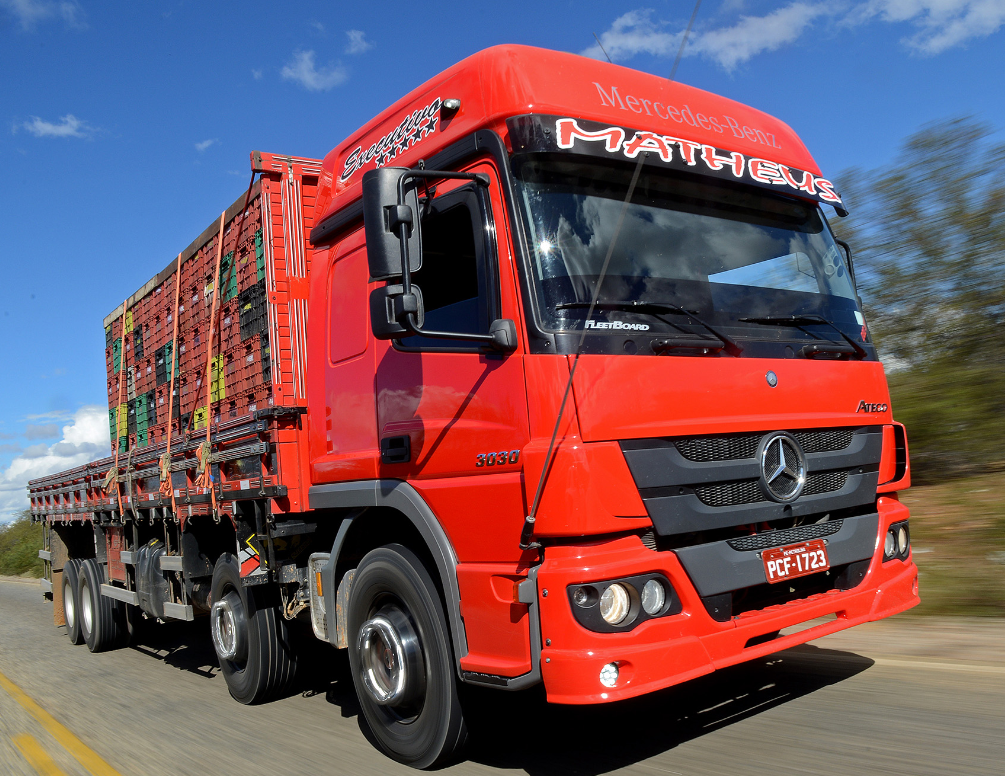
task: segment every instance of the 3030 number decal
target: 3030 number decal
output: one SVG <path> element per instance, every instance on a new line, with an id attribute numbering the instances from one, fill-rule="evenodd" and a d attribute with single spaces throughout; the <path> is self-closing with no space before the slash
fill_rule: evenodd
<path id="1" fill-rule="evenodd" d="M 520 456 L 520 450 L 507 451 L 478 454 L 476 456 L 476 468 L 517 463 Z"/>

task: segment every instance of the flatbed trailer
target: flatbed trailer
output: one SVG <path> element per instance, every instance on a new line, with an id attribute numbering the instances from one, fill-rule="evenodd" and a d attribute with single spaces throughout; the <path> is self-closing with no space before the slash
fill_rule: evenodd
<path id="1" fill-rule="evenodd" d="M 588 705 L 635 697 L 918 604 L 907 511 L 896 495 L 911 483 L 906 431 L 893 419 L 886 380 L 857 297 L 851 253 L 830 231 L 823 207 L 846 213 L 841 197 L 788 125 L 746 106 L 681 84 L 576 56 L 507 45 L 476 54 L 417 88 L 318 160 L 254 152 L 252 186 L 159 274 L 105 319 L 112 456 L 29 484 L 32 516 L 46 525 L 43 587 L 71 640 L 95 651 L 127 643 L 144 621 L 205 618 L 229 691 L 240 703 L 264 702 L 289 688 L 298 664 L 293 632 L 302 629 L 347 652 L 361 708 L 381 750 L 418 768 L 441 764 L 459 751 L 467 735 L 461 686 L 512 690 L 543 684 L 550 702 Z"/>

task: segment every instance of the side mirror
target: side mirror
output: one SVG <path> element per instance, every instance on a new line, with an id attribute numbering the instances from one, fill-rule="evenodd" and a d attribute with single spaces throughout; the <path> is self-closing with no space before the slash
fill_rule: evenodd
<path id="1" fill-rule="evenodd" d="M 411 171 L 407 168 L 397 167 L 384 167 L 368 171 L 363 175 L 362 186 L 363 216 L 370 276 L 378 281 L 402 276 L 402 256 L 401 229 L 405 228 L 408 250 L 410 272 L 417 272 L 421 267 L 420 210 L 418 200 L 418 178 L 411 178 L 404 183 L 404 201 L 399 203 L 398 183 L 403 175 Z"/>
<path id="2" fill-rule="evenodd" d="M 504 353 L 510 353 L 516 350 L 517 346 L 517 333 L 516 326 L 513 320 L 509 319 L 497 319 L 490 324 L 489 333 L 490 341 L 488 345 L 492 350 Z"/>
<path id="3" fill-rule="evenodd" d="M 409 313 L 413 314 L 420 329 L 424 321 L 424 311 L 421 289 L 413 283 L 409 294 L 405 295 L 403 285 L 387 285 L 373 290 L 370 294 L 369 300 L 372 331 L 376 339 L 390 340 L 411 336 L 416 333 L 402 324 Z"/>

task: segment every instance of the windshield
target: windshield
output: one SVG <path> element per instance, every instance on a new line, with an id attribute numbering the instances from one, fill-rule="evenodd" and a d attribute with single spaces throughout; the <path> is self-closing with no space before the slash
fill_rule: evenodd
<path id="1" fill-rule="evenodd" d="M 772 340 L 820 337 L 797 328 L 788 331 L 742 319 L 815 314 L 833 322 L 844 332 L 860 340 L 866 336 L 844 253 L 836 244 L 817 205 L 765 191 L 644 167 L 626 213 L 598 299 L 602 304 L 586 325 L 587 309 L 613 236 L 635 165 L 536 153 L 514 159 L 514 172 L 531 249 L 532 273 L 541 326 L 556 331 L 596 327 L 598 321 L 646 322 L 646 332 L 689 333 L 699 331 L 686 316 L 661 316 L 617 308 L 619 302 L 671 303 L 692 312 L 736 336 Z"/>

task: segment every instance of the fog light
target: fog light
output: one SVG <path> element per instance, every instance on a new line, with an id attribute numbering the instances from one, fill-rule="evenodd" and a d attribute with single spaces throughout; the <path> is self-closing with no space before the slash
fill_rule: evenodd
<path id="1" fill-rule="evenodd" d="M 616 663 L 609 663 L 604 666 L 600 673 L 600 681 L 602 685 L 609 688 L 613 688 L 617 682 L 619 674 L 619 670 Z"/>
<path id="2" fill-rule="evenodd" d="M 899 554 L 906 554 L 908 547 L 908 534 L 905 526 L 901 526 L 897 534 Z"/>
<path id="3" fill-rule="evenodd" d="M 610 625 L 620 624 L 627 617 L 629 609 L 629 599 L 628 592 L 622 584 L 614 583 L 605 589 L 600 599 L 600 610 L 602 618 Z"/>
<path id="4" fill-rule="evenodd" d="M 896 540 L 893 531 L 888 531 L 884 544 L 884 554 L 887 559 L 892 558 L 896 553 Z"/>
<path id="5" fill-rule="evenodd" d="M 663 608 L 665 601 L 665 591 L 663 585 L 655 579 L 651 579 L 644 584 L 641 596 L 641 600 L 642 606 L 646 613 L 652 616 L 657 614 Z"/>

